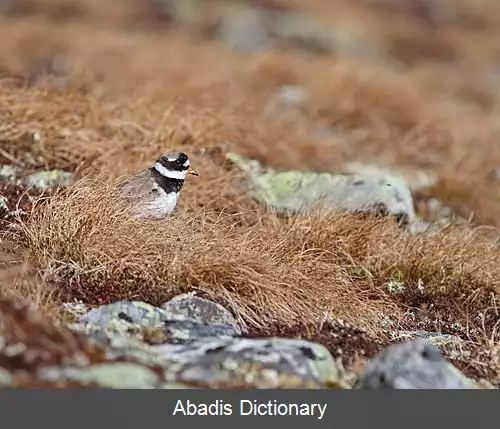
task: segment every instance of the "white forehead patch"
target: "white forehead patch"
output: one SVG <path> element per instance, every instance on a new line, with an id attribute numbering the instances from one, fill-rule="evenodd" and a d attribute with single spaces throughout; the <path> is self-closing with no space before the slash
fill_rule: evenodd
<path id="1" fill-rule="evenodd" d="M 184 163 L 183 162 L 183 166 L 188 167 L 190 165 L 189 160 L 185 160 L 187 161 Z"/>

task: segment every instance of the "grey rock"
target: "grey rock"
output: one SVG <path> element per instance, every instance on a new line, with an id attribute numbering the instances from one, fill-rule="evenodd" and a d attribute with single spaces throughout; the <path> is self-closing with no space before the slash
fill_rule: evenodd
<path id="1" fill-rule="evenodd" d="M 280 338 L 262 339 L 250 339 L 232 338 L 235 329 L 229 325 L 201 325 L 191 321 L 174 321 L 178 342 L 154 345 L 144 342 L 140 333 L 133 335 L 115 319 L 105 327 L 91 324 L 77 324 L 71 328 L 86 335 L 106 348 L 107 359 L 132 361 L 142 366 L 164 368 L 164 382 L 201 387 L 289 388 L 298 387 L 320 388 L 329 383 L 341 383 L 337 366 L 329 353 L 323 346 L 306 341 Z M 201 329 L 203 338 L 197 338 L 193 333 Z M 181 328 L 185 323 L 183 335 Z"/>
<path id="2" fill-rule="evenodd" d="M 108 363 L 98 364 L 85 368 L 68 368 L 50 367 L 39 370 L 37 375 L 39 379 L 46 381 L 56 381 L 60 382 L 63 380 L 73 381 L 83 385 L 96 385 L 103 388 L 128 389 L 151 389 L 155 388 L 159 385 L 160 377 L 151 370 L 139 364 L 123 362 L 124 363 Z"/>
<path id="3" fill-rule="evenodd" d="M 163 329 L 170 342 L 183 343 L 193 341 L 200 338 L 217 337 L 233 337 L 241 335 L 241 331 L 233 315 L 224 307 L 212 301 L 198 297 L 193 294 L 182 294 L 175 297 L 171 300 L 163 304 L 162 308 L 168 320 L 165 321 Z"/>
<path id="4" fill-rule="evenodd" d="M 163 331 L 167 317 L 161 309 L 146 303 L 138 301 L 120 301 L 114 303 L 101 306 L 80 317 L 79 323 L 68 324 L 68 328 L 76 332 L 82 333 L 92 340 L 105 348 L 110 359 L 122 359 L 133 360 L 146 365 L 161 365 L 161 360 L 149 351 L 150 346 L 149 341 L 152 336 L 158 336 L 161 343 L 164 339 L 165 335 Z"/>
<path id="5" fill-rule="evenodd" d="M 266 16 L 256 9 L 244 8 L 230 8 L 220 22 L 218 30 L 218 38 L 233 48 L 244 52 L 248 52 L 260 50 L 266 47 L 269 42 L 269 34 L 266 25 Z"/>
<path id="6" fill-rule="evenodd" d="M 200 339 L 213 337 L 220 338 L 229 338 L 238 336 L 242 333 L 235 326 L 227 324 L 205 324 L 194 321 L 186 320 L 182 321 L 178 320 L 166 321 L 163 330 L 170 343 L 185 343 L 194 341 Z"/>
<path id="7" fill-rule="evenodd" d="M 219 304 L 209 300 L 198 297 L 193 294 L 182 294 L 175 297 L 161 306 L 165 313 L 168 320 L 190 320 L 196 322 L 207 324 L 216 324 L 231 325 L 236 329 L 238 325 L 231 312 Z"/>
<path id="8" fill-rule="evenodd" d="M 476 388 L 472 381 L 463 375 L 459 370 L 446 360 L 438 349 L 427 342 L 422 340 L 417 340 L 392 345 L 373 358 L 366 366 L 363 372 L 356 382 L 355 388 L 360 389 L 472 389 Z"/>
<path id="9" fill-rule="evenodd" d="M 65 186 L 69 186 L 73 182 L 74 178 L 72 173 L 59 170 L 51 170 L 47 171 L 42 171 L 31 174 L 24 178 L 24 182 L 26 186 L 39 188 L 42 189 L 47 189 L 52 187 Z"/>
<path id="10" fill-rule="evenodd" d="M 179 381 L 190 384 L 207 386 L 245 386 L 251 388 L 305 387 L 324 387 L 327 383 L 339 383 L 339 371 L 331 355 L 323 346 L 303 340 L 275 338 L 267 339 L 221 339 L 196 341 L 186 345 L 165 344 L 151 347 L 155 352 L 168 358 L 170 364 L 166 372 L 166 379 L 170 381 Z"/>
<path id="11" fill-rule="evenodd" d="M 232 314 L 223 307 L 211 301 L 188 294 L 178 296 L 163 305 L 163 310 L 144 303 L 123 301 L 102 306 L 81 317 L 79 323 L 67 326 L 73 330 L 82 333 L 105 348 L 108 359 L 133 361 L 142 366 L 164 368 L 164 374 L 162 388 L 170 388 L 173 382 L 183 385 L 213 387 L 267 387 L 271 388 L 304 387 L 320 388 L 330 383 L 341 383 L 338 367 L 325 347 L 307 341 L 277 338 L 265 339 L 249 339 L 235 338 L 241 333 Z M 147 342 L 152 332 L 160 335 L 160 342 Z"/>
<path id="12" fill-rule="evenodd" d="M 120 301 L 109 304 L 103 305 L 97 308 L 91 310 L 87 313 L 80 317 L 79 322 L 90 323 L 97 325 L 107 325 L 112 321 L 117 319 L 130 324 L 153 327 L 160 326 L 168 319 L 167 316 L 163 310 L 147 303 L 138 301 Z"/>
<path id="13" fill-rule="evenodd" d="M 144 340 L 148 330 L 142 327 L 125 323 L 117 319 L 114 319 L 105 325 L 95 325 L 91 323 L 83 323 L 69 324 L 67 328 L 85 335 L 92 341 L 105 348 L 107 359 L 133 361 L 148 366 L 163 366 L 169 364 L 166 358 L 151 352 L 151 345 Z M 162 336 L 163 331 L 159 330 Z"/>
<path id="14" fill-rule="evenodd" d="M 90 311 L 79 318 L 79 323 L 68 325 L 72 330 L 83 333 L 93 340 L 106 347 L 111 357 L 118 358 L 133 358 L 145 364 L 158 364 L 157 356 L 150 354 L 149 348 L 151 343 L 160 343 L 169 342 L 177 344 L 186 343 L 205 338 L 231 338 L 241 335 L 241 331 L 231 313 L 223 307 L 211 301 L 187 294 L 176 297 L 163 305 L 164 309 L 158 308 L 146 303 L 137 301 L 122 301 L 104 305 Z"/>

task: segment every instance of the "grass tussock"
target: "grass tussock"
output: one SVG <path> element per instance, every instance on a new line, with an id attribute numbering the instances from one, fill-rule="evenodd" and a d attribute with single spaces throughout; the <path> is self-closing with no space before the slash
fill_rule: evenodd
<path id="1" fill-rule="evenodd" d="M 84 180 L 70 191 L 56 196 L 34 208 L 33 216 L 23 227 L 23 240 L 37 264 L 41 267 L 44 279 L 55 283 L 65 298 L 77 298 L 93 304 L 121 299 L 140 299 L 158 305 L 180 292 L 192 288 L 223 299 L 244 318 L 260 325 L 280 314 L 283 318 L 300 314 L 305 306 L 295 302 L 301 291 L 292 281 L 293 275 L 275 267 L 258 246 L 251 233 L 239 234 L 222 221 L 215 220 L 202 213 L 192 216 L 187 213 L 162 221 L 139 221 L 133 217 L 131 209 L 115 191 L 114 182 L 97 182 L 93 180 Z M 265 296 L 276 297 L 265 306 Z"/>

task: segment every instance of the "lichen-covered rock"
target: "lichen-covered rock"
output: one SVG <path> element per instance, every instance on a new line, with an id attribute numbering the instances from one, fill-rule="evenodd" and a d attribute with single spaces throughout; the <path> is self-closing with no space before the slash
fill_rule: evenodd
<path id="1" fill-rule="evenodd" d="M 425 341 L 421 339 L 392 345 L 373 358 L 366 366 L 362 375 L 358 378 L 355 388 L 362 389 L 473 389 L 477 387 L 455 367 L 445 359 L 438 349 Z"/>
<path id="2" fill-rule="evenodd" d="M 391 215 L 406 225 L 417 221 L 411 192 L 404 180 L 396 177 L 381 177 L 293 171 L 277 172 L 269 169 L 265 170 L 258 167 L 249 168 L 249 161 L 232 153 L 228 158 L 248 173 L 247 186 L 252 197 L 263 205 L 286 215 L 291 215 L 299 213 L 305 214 L 312 209 L 319 209 L 325 212 L 335 211 L 366 212 Z"/>
<path id="3" fill-rule="evenodd" d="M 92 310 L 79 318 L 82 326 L 71 325 L 73 329 L 80 331 L 93 338 L 102 341 L 116 341 L 115 336 L 132 335 L 142 341 L 149 343 L 162 343 L 166 342 L 179 343 L 187 342 L 206 337 L 233 337 L 241 335 L 241 331 L 231 313 L 223 307 L 211 301 L 199 298 L 190 294 L 186 294 L 176 297 L 159 308 L 143 302 L 135 301 L 122 301 L 104 305 Z"/>
<path id="4" fill-rule="evenodd" d="M 333 359 L 326 349 L 319 345 L 305 341 L 274 338 L 270 339 L 247 339 L 233 338 L 240 333 L 232 324 L 210 324 L 182 318 L 189 314 L 181 311 L 179 320 L 167 320 L 154 327 L 141 327 L 119 319 L 95 319 L 102 324 L 96 325 L 90 322 L 74 324 L 72 328 L 88 336 L 99 343 L 106 351 L 108 359 L 132 361 L 147 367 L 164 367 L 165 380 L 170 383 L 182 383 L 192 386 L 230 388 L 265 388 L 323 387 L 327 384 L 334 384 L 338 382 L 338 371 Z M 156 341 L 151 341 L 151 332 L 156 332 Z M 215 314 L 208 312 L 208 320 L 218 320 L 209 317 Z M 195 310 L 194 315 L 199 317 L 200 313 Z M 177 303 L 187 302 L 180 298 Z"/>
<path id="5" fill-rule="evenodd" d="M 103 326 L 107 325 L 114 320 L 121 320 L 130 324 L 153 327 L 162 326 L 164 321 L 169 319 L 163 310 L 147 303 L 139 301 L 119 301 L 109 304 L 103 305 L 91 310 L 79 318 L 80 322 L 89 323 Z"/>
<path id="6" fill-rule="evenodd" d="M 74 179 L 74 175 L 70 172 L 63 171 L 59 170 L 50 170 L 48 171 L 42 171 L 31 174 L 24 178 L 24 182 L 26 186 L 32 186 L 37 188 L 46 189 L 59 186 L 68 186 L 72 183 Z"/>
<path id="7" fill-rule="evenodd" d="M 326 173 L 290 172 L 265 173 L 253 178 L 251 188 L 252 195 L 263 204 L 285 214 L 293 214 L 317 207 L 325 211 L 333 209 L 339 210 L 383 213 L 385 211 L 390 214 L 410 222 L 414 220 L 415 216 L 411 194 L 402 182 L 375 179 L 358 176 L 348 176 Z"/>
<path id="8" fill-rule="evenodd" d="M 135 363 L 123 362 L 115 362 L 95 365 L 85 368 L 69 368 L 53 367 L 41 369 L 36 377 L 41 381 L 60 382 L 65 380 L 75 382 L 84 386 L 94 386 L 104 388 L 127 389 L 147 389 L 158 388 L 160 381 L 160 376 L 150 369 L 144 366 Z"/>
<path id="9" fill-rule="evenodd" d="M 139 305 L 131 308 L 146 310 L 146 316 L 152 316 L 142 319 L 137 316 L 136 320 L 145 322 L 144 324 L 134 323 L 119 317 L 120 312 L 114 311 L 126 307 L 123 300 L 118 307 L 108 305 L 95 309 L 114 309 L 109 312 L 97 313 L 91 318 L 98 323 L 92 323 L 86 317 L 83 321 L 66 325 L 73 331 L 82 334 L 98 344 L 105 350 L 107 359 L 134 361 L 146 365 L 163 365 L 166 360 L 150 352 L 150 344 L 161 344 L 170 340 L 164 330 L 164 324 L 161 320 L 161 314 L 156 318 L 151 311 L 147 304 L 139 302 L 130 302 Z M 105 317 L 97 317 L 99 315 Z"/>
<path id="10" fill-rule="evenodd" d="M 317 388 L 339 384 L 339 372 L 331 355 L 323 346 L 303 340 L 276 338 L 267 339 L 226 339 L 202 340 L 183 345 L 168 344 L 152 346 L 153 351 L 168 358 L 170 364 L 166 372 L 166 380 L 174 380 L 204 387 L 223 388 Z"/>
<path id="11" fill-rule="evenodd" d="M 173 320 L 165 322 L 165 327 L 162 329 L 165 335 L 171 343 L 185 343 L 198 340 L 204 338 L 228 338 L 235 337 L 240 335 L 240 331 L 232 325 L 226 324 L 204 324 L 199 322 L 188 320 Z"/>
<path id="12" fill-rule="evenodd" d="M 231 312 L 219 304 L 209 300 L 198 297 L 193 294 L 182 294 L 175 297 L 161 306 L 166 313 L 167 320 L 190 320 L 198 323 L 224 325 L 232 325 L 237 331 L 238 325 Z"/>
<path id="13" fill-rule="evenodd" d="M 236 338 L 237 329 L 231 324 L 202 323 L 187 317 L 193 309 L 182 307 L 177 320 L 165 316 L 169 311 L 135 302 L 130 308 L 123 302 L 102 307 L 112 312 L 96 312 L 87 321 L 62 326 L 40 315 L 31 308 L 8 299 L 0 298 L 0 387 L 29 388 L 58 388 L 67 389 L 84 387 L 162 389 L 191 388 L 231 388 L 235 389 L 262 388 L 350 388 L 352 384 L 345 375 L 341 364 L 337 364 L 326 348 L 318 344 L 303 340 L 282 338 L 268 338 L 262 339 Z M 475 384 L 444 359 L 437 348 L 421 340 L 391 346 L 372 359 L 356 382 L 355 388 L 424 389 L 493 388 Z M 133 309 L 129 318 L 114 317 L 124 308 Z M 218 321 L 227 319 L 218 319 L 209 312 L 208 319 Z M 200 315 L 195 308 L 194 317 Z M 177 302 L 186 302 L 179 298 Z"/>

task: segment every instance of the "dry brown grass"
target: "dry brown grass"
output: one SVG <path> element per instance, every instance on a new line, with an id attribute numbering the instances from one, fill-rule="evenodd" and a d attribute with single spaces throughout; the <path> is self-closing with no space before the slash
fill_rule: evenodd
<path id="1" fill-rule="evenodd" d="M 483 12 L 462 0 L 459 17 L 437 30 L 425 15 L 413 9 L 367 6 L 368 2 L 320 1 L 301 2 L 289 0 L 255 3 L 307 9 L 326 22 L 360 26 L 388 55 L 377 61 L 352 56 L 298 55 L 285 48 L 247 54 L 235 52 L 209 38 L 206 31 L 167 26 L 154 13 L 133 1 L 121 2 L 72 1 L 42 0 L 19 2 L 21 15 L 0 17 L 0 160 L 22 166 L 25 172 L 42 167 L 65 168 L 83 176 L 104 170 L 110 179 L 86 179 L 64 193 L 37 202 L 13 239 L 26 253 L 14 255 L 22 264 L 26 259 L 40 280 L 29 272 L 6 272 L 0 289 L 51 312 L 60 300 L 81 299 L 90 304 L 121 299 L 141 299 L 158 305 L 181 291 L 196 290 L 226 305 L 254 332 L 297 332 L 296 325 L 321 332 L 326 343 L 329 333 L 320 329 L 330 315 L 365 330 L 369 340 L 386 342 L 388 329 L 442 329 L 467 339 L 478 357 L 476 374 L 500 378 L 500 364 L 492 351 L 498 343 L 500 252 L 475 226 L 485 224 L 499 227 L 500 189 L 492 173 L 500 164 L 497 111 L 500 94 L 491 62 L 499 52 L 494 2 L 484 0 Z M 338 214 L 330 217 L 287 220 L 265 211 L 246 196 L 239 173 L 225 163 L 224 154 L 232 150 L 279 169 L 338 171 L 344 162 L 356 160 L 425 171 L 438 175 L 437 185 L 421 192 L 423 200 L 436 196 L 474 224 L 453 226 L 438 235 L 408 236 L 389 220 Z M 185 183 L 177 215 L 159 222 L 135 221 L 113 193 L 113 178 L 149 165 L 159 153 L 178 149 L 188 152 L 201 176 Z M 281 85 L 301 85 L 310 96 L 299 108 L 269 108 L 270 101 Z M 393 279 L 405 283 L 404 293 L 390 293 L 386 284 Z M 22 133 L 40 131 L 41 141 L 28 140 Z M 331 131 L 319 137 L 318 126 Z"/>

